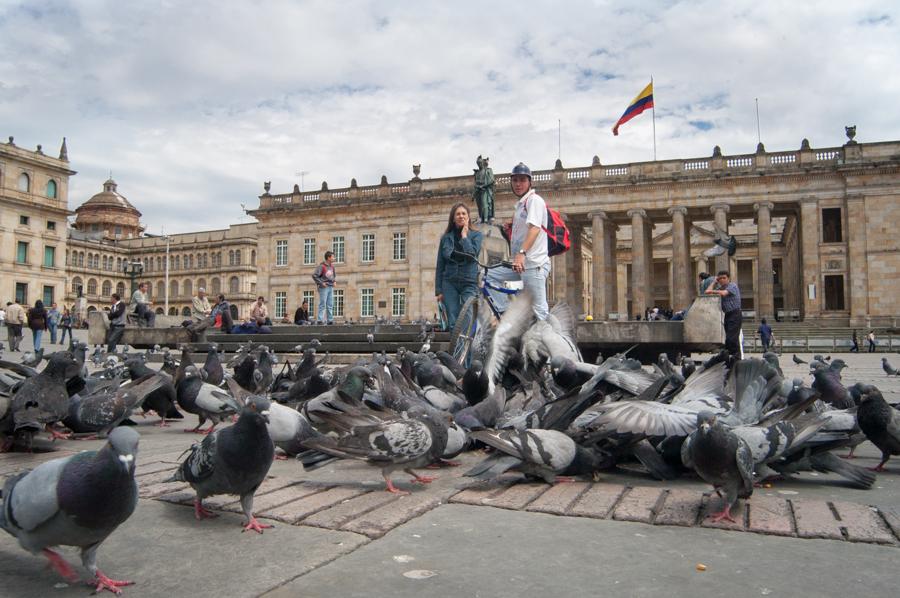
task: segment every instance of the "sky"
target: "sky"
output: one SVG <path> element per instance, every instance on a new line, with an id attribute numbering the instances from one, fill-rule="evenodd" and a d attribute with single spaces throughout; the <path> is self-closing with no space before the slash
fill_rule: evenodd
<path id="1" fill-rule="evenodd" d="M 141 212 L 149 233 L 214 229 L 252 220 L 241 207 L 256 208 L 265 181 L 272 182 L 272 193 L 286 193 L 302 181 L 304 190 L 348 187 L 352 177 L 361 185 L 407 181 L 420 163 L 422 179 L 471 174 L 477 155 L 488 155 L 495 173 L 507 172 L 520 160 L 535 169 L 551 169 L 558 156 L 566 167 L 587 166 L 596 154 L 604 165 L 653 160 L 653 119 L 649 111 L 622 126 L 616 138 L 610 130 L 632 99 L 654 78 L 657 159 L 708 157 L 717 144 L 727 156 L 756 151 L 758 100 L 760 136 L 768 151 L 795 150 L 806 137 L 814 148 L 844 144 L 844 125 L 856 124 L 858 142 L 900 140 L 900 4 L 864 0 L 817 2 L 532 1 L 245 1 L 0 1 L 0 140 L 12 134 L 18 145 L 55 155 L 65 135 L 72 170 L 68 205 L 73 209 L 99 191 L 111 172 L 120 190 Z"/>

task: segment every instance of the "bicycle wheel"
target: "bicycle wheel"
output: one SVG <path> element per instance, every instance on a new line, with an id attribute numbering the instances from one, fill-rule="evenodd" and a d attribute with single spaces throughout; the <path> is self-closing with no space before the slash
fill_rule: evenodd
<path id="1" fill-rule="evenodd" d="M 468 360 L 473 338 L 474 338 L 477 328 L 478 302 L 479 298 L 476 296 L 468 299 L 462 306 L 458 317 L 451 334 L 449 346 L 451 355 L 464 367 L 468 367 Z"/>

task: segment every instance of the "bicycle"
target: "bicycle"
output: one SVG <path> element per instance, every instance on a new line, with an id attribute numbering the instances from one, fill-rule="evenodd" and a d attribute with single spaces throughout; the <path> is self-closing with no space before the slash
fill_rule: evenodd
<path id="1" fill-rule="evenodd" d="M 470 365 L 470 351 L 473 343 L 478 333 L 478 313 L 482 299 L 497 319 L 501 317 L 502 313 L 497 307 L 490 291 L 494 291 L 513 296 L 517 294 L 524 286 L 521 280 L 515 281 L 504 281 L 503 286 L 495 285 L 489 281 L 487 275 L 489 270 L 499 267 L 512 268 L 512 262 L 505 260 L 492 265 L 482 264 L 475 256 L 461 252 L 453 252 L 466 256 L 476 263 L 483 271 L 478 285 L 482 296 L 471 297 L 462 305 L 456 322 L 450 336 L 449 348 L 451 354 L 456 361 L 465 367 Z"/>

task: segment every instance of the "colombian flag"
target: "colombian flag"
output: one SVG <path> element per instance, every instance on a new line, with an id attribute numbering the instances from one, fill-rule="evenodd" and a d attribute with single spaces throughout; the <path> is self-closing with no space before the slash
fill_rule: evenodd
<path id="1" fill-rule="evenodd" d="M 619 126 L 627 122 L 640 114 L 644 111 L 653 107 L 653 84 L 652 80 L 633 100 L 615 125 L 612 130 L 614 135 L 618 135 L 618 130 Z"/>

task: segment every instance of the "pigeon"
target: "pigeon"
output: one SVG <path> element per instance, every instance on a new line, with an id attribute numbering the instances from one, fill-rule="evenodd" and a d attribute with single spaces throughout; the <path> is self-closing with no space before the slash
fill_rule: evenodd
<path id="1" fill-rule="evenodd" d="M 99 367 L 103 360 L 105 352 L 100 346 L 96 346 L 94 350 L 91 355 L 91 360 L 94 365 Z"/>
<path id="2" fill-rule="evenodd" d="M 895 368 L 891 366 L 886 357 L 882 357 L 882 365 L 883 369 L 888 376 L 895 376 L 900 375 L 900 371 Z"/>
<path id="3" fill-rule="evenodd" d="M 163 376 L 160 387 L 149 393 L 144 400 L 142 406 L 145 411 L 153 410 L 160 418 L 159 427 L 168 427 L 167 419 L 183 419 L 184 417 L 176 407 L 177 395 L 175 386 L 171 375 L 160 369 L 159 375 Z M 135 380 L 155 373 L 146 365 L 143 359 L 134 357 L 127 360 L 125 364 L 129 371 L 130 377 Z"/>
<path id="4" fill-rule="evenodd" d="M 476 405 L 482 401 L 488 394 L 489 384 L 487 374 L 481 361 L 476 359 L 471 362 L 470 367 L 466 370 L 462 377 L 462 382 L 461 386 L 467 402 L 471 405 Z"/>
<path id="5" fill-rule="evenodd" d="M 728 256 L 734 256 L 736 252 L 737 242 L 735 236 L 731 235 L 717 226 L 716 229 L 716 235 L 713 246 L 703 252 L 704 256 L 709 257 L 715 257 L 727 253 Z"/>
<path id="6" fill-rule="evenodd" d="M 133 410 L 142 403 L 148 394 L 162 387 L 166 383 L 165 374 L 152 374 L 133 381 L 134 382 L 111 389 L 104 389 L 97 393 L 85 396 L 75 395 L 70 398 L 68 414 L 61 422 L 75 433 L 96 433 L 107 434 L 131 415 Z"/>
<path id="7" fill-rule="evenodd" d="M 22 364 L 31 367 L 37 367 L 43 359 L 44 351 L 43 347 L 37 351 L 33 352 L 28 351 L 23 354 Z"/>
<path id="8" fill-rule="evenodd" d="M 718 420 L 716 415 L 708 411 L 702 411 L 697 416 L 697 428 L 682 444 L 681 454 L 684 465 L 689 468 L 694 469 L 701 478 L 712 484 L 718 493 L 723 496 L 723 510 L 711 515 L 711 521 L 716 522 L 726 520 L 736 523 L 730 512 L 739 498 L 749 498 L 753 490 L 753 470 L 754 464 L 751 450 L 747 443 Z"/>
<path id="9" fill-rule="evenodd" d="M 224 380 L 224 371 L 217 352 L 217 345 L 214 343 L 209 346 L 206 360 L 203 367 L 207 374 L 206 381 L 208 383 L 217 386 L 221 385 Z"/>
<path id="10" fill-rule="evenodd" d="M 69 373 L 73 370 L 77 370 L 77 364 L 70 352 L 56 352 L 51 355 L 46 366 L 39 374 L 24 381 L 14 396 L 6 418 L 7 422 L 5 427 L 9 432 L 25 434 L 28 438 L 28 447 L 34 433 L 44 427 L 62 420 L 68 413 L 68 396 L 65 383 Z M 68 438 L 68 436 L 50 429 L 52 438 Z M 8 451 L 13 438 L 9 437 L 5 447 Z"/>
<path id="11" fill-rule="evenodd" d="M 792 357 L 793 362 L 797 365 L 804 364 L 809 363 L 805 361 L 796 356 L 796 354 L 793 354 Z"/>
<path id="12" fill-rule="evenodd" d="M 393 484 L 390 476 L 393 471 L 400 469 L 412 476 L 415 483 L 431 483 L 435 478 L 416 474 L 413 469 L 427 466 L 441 458 L 448 443 L 448 425 L 441 415 L 427 412 L 415 417 L 401 415 L 393 416 L 384 416 L 377 422 L 371 421 L 372 411 L 367 418 L 360 417 L 345 413 L 320 413 L 319 417 L 325 420 L 331 428 L 343 434 L 336 438 L 319 435 L 303 443 L 307 448 L 336 457 L 362 460 L 381 468 L 388 492 L 404 495 L 410 492 L 397 489 Z M 301 453 L 301 462 L 307 465 Z"/>
<path id="13" fill-rule="evenodd" d="M 836 409 L 846 409 L 855 406 L 849 391 L 842 385 L 839 371 L 829 367 L 817 370 L 813 373 L 814 379 L 811 387 L 819 393 L 822 400 L 831 405 Z"/>
<path id="14" fill-rule="evenodd" d="M 53 547 L 61 545 L 75 546 L 81 549 L 82 564 L 93 576 L 97 592 L 104 589 L 120 594 L 120 588 L 135 583 L 111 579 L 98 569 L 96 556 L 99 546 L 116 528 L 130 517 L 137 505 L 138 491 L 134 476 L 139 437 L 135 430 L 123 426 L 112 431 L 105 446 L 98 451 L 87 451 L 43 463 L 34 469 L 9 478 L 3 488 L 3 504 L 0 513 L 0 527 L 18 539 L 21 546 L 33 554 L 41 552 L 48 558 L 52 567 L 70 582 L 76 582 L 78 578 L 71 566 Z"/>
<path id="15" fill-rule="evenodd" d="M 183 410 L 198 416 L 199 420 L 198 424 L 195 428 L 184 430 L 188 432 L 211 433 L 218 424 L 228 417 L 241 411 L 241 404 L 227 392 L 203 381 L 200 376 L 196 366 L 189 366 L 184 375 L 184 379 L 176 386 L 177 403 Z M 199 430 L 209 419 L 212 423 L 211 427 L 203 431 Z"/>
<path id="16" fill-rule="evenodd" d="M 281 449 L 287 456 L 295 456 L 304 450 L 302 443 L 317 434 L 313 429 L 307 418 L 295 409 L 273 402 L 270 406 L 267 426 L 269 434 L 277 448 Z"/>
<path id="17" fill-rule="evenodd" d="M 900 412 L 885 401 L 880 391 L 874 387 L 870 387 L 862 395 L 860 404 L 857 410 L 857 421 L 860 428 L 865 435 L 882 453 L 882 461 L 871 470 L 880 472 L 884 471 L 884 467 L 892 455 L 900 455 Z"/>
<path id="18" fill-rule="evenodd" d="M 372 329 L 371 329 L 367 332 L 366 336 L 367 342 L 369 345 L 373 345 L 375 341 L 374 333 Z"/>
<path id="19" fill-rule="evenodd" d="M 603 466 L 604 460 L 599 452 L 581 446 L 566 434 L 555 430 L 536 429 L 523 431 L 509 430 L 482 430 L 470 432 L 471 439 L 480 441 L 498 451 L 465 473 L 466 477 L 473 477 L 484 480 L 494 478 L 510 470 L 520 471 L 528 476 L 540 478 L 550 484 L 565 481 L 573 481 L 567 476 L 592 474 Z"/>
<path id="20" fill-rule="evenodd" d="M 247 519 L 242 531 L 252 530 L 262 534 L 263 530 L 274 526 L 258 522 L 252 512 L 255 492 L 266 477 L 274 458 L 274 445 L 267 428 L 271 404 L 267 398 L 262 396 L 250 396 L 243 408 L 237 422 L 233 425 L 207 435 L 202 442 L 193 444 L 189 454 L 176 471 L 171 481 L 187 481 L 197 493 L 194 503 L 195 517 L 199 520 L 217 516 L 204 508 L 202 502 L 206 497 L 223 494 L 239 495 L 243 512 Z"/>

